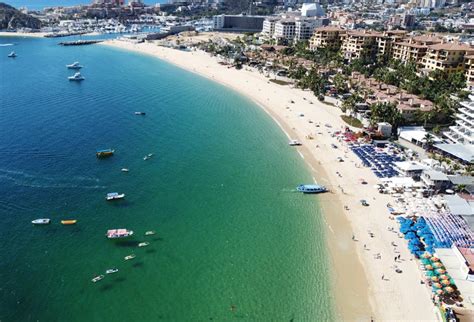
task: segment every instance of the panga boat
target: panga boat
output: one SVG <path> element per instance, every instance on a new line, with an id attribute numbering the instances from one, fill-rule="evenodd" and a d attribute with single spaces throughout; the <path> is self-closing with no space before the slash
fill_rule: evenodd
<path id="1" fill-rule="evenodd" d="M 50 219 L 44 218 L 40 219 L 37 219 L 32 221 L 33 224 L 36 225 L 45 225 L 50 223 Z"/>
<path id="2" fill-rule="evenodd" d="M 108 193 L 106 197 L 106 200 L 109 201 L 115 200 L 122 199 L 126 196 L 125 195 L 124 193 L 120 194 L 116 192 L 111 192 L 113 193 Z"/>
<path id="3" fill-rule="evenodd" d="M 137 115 L 147 115 L 145 114 L 147 113 L 138 111 L 133 114 Z"/>
<path id="4" fill-rule="evenodd" d="M 147 242 L 142 242 L 138 244 L 138 247 L 145 247 L 149 245 L 151 243 Z"/>
<path id="5" fill-rule="evenodd" d="M 75 62 L 73 63 L 65 66 L 69 69 L 80 69 L 84 66 L 80 65 L 80 63 L 79 62 Z"/>
<path id="6" fill-rule="evenodd" d="M 108 230 L 106 236 L 109 239 L 115 239 L 126 238 L 132 236 L 134 232 L 130 230 L 130 231 L 126 229 L 110 229 L 112 230 Z"/>
<path id="7" fill-rule="evenodd" d="M 328 190 L 323 186 L 315 184 L 310 184 L 308 185 L 302 184 L 297 187 L 297 190 L 306 194 L 313 194 L 327 192 Z"/>
<path id="8" fill-rule="evenodd" d="M 17 55 L 13 50 L 9 55 L 8 53 L 8 57 L 13 58 L 17 57 Z"/>
<path id="9" fill-rule="evenodd" d="M 97 150 L 96 152 L 96 156 L 99 158 L 103 158 L 112 156 L 114 154 L 115 150 L 111 149 L 105 149 L 101 150 Z"/>
<path id="10" fill-rule="evenodd" d="M 146 236 L 150 235 L 154 235 L 157 233 L 154 231 L 148 231 L 144 233 L 146 234 L 144 235 L 148 235 Z"/>
<path id="11" fill-rule="evenodd" d="M 71 81 L 81 81 L 85 79 L 81 74 L 82 73 L 78 72 L 73 75 L 74 76 L 70 76 L 67 78 Z"/>
<path id="12" fill-rule="evenodd" d="M 101 280 L 106 276 L 103 275 L 99 275 L 95 277 L 92 279 L 92 282 L 95 283 Z"/>
<path id="13" fill-rule="evenodd" d="M 288 144 L 291 146 L 299 146 L 303 144 L 297 140 L 290 140 Z"/>
<path id="14" fill-rule="evenodd" d="M 118 272 L 118 269 L 116 268 L 110 268 L 112 269 L 107 269 L 106 272 L 106 274 L 112 274 Z"/>
<path id="15" fill-rule="evenodd" d="M 134 254 L 130 254 L 132 255 L 129 255 L 123 258 L 126 260 L 130 260 L 135 258 L 137 256 Z"/>
<path id="16" fill-rule="evenodd" d="M 77 223 L 77 220 L 61 220 L 61 224 L 66 225 L 73 225 Z"/>

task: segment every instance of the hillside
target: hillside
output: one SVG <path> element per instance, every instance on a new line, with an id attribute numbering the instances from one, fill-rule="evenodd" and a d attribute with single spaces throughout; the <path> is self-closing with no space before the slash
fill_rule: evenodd
<path id="1" fill-rule="evenodd" d="M 41 21 L 38 19 L 26 14 L 22 13 L 13 7 L 7 4 L 0 2 L 0 30 L 6 30 L 4 29 L 12 30 L 20 28 L 24 28 L 39 29 L 41 26 Z"/>

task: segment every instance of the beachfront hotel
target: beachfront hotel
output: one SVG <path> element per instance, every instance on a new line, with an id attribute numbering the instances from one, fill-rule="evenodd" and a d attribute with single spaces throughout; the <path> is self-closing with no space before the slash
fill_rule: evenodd
<path id="1" fill-rule="evenodd" d="M 465 73 L 467 85 L 467 89 L 474 92 L 474 54 L 470 54 L 465 56 L 465 63 L 466 75 Z"/>
<path id="2" fill-rule="evenodd" d="M 456 118 L 455 125 L 451 126 L 449 131 L 444 133 L 445 137 L 447 137 L 451 142 L 459 144 L 474 144 L 474 94 L 469 96 L 470 100 L 468 101 L 463 101 L 459 103 L 460 105 L 456 114 Z"/>
<path id="3" fill-rule="evenodd" d="M 341 45 L 342 39 L 341 39 L 346 32 L 346 30 L 341 28 L 337 26 L 323 26 L 315 29 L 312 37 L 309 42 L 309 49 L 313 51 L 317 50 L 319 48 L 323 48 L 338 49 Z"/>
<path id="4" fill-rule="evenodd" d="M 368 50 L 372 52 L 377 52 L 377 45 L 376 40 L 380 33 L 363 30 L 351 30 L 344 34 L 341 49 L 343 56 L 350 61 L 351 60 L 360 58 L 363 51 Z"/>
<path id="5" fill-rule="evenodd" d="M 423 69 L 427 71 L 440 70 L 449 73 L 462 72 L 465 68 L 465 62 L 464 62 L 466 54 L 474 54 L 474 47 L 456 42 L 449 43 L 443 42 L 436 44 L 427 46 L 427 51 L 421 62 Z"/>

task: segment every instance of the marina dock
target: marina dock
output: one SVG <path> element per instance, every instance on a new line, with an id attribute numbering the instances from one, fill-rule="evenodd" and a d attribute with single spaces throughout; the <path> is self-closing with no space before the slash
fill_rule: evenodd
<path id="1" fill-rule="evenodd" d="M 100 39 L 98 40 L 80 40 L 72 41 L 60 42 L 59 45 L 66 46 L 73 46 L 88 45 L 98 43 L 105 41 L 104 39 Z"/>

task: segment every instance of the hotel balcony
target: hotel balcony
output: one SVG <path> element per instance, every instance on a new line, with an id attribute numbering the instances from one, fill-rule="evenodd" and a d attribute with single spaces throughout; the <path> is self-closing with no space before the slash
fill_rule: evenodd
<path id="1" fill-rule="evenodd" d="M 452 131 L 446 131 L 448 132 L 443 132 L 443 135 L 451 141 L 451 142 L 456 143 L 463 144 L 464 142 L 464 138 L 461 137 Z"/>
<path id="2" fill-rule="evenodd" d="M 473 140 L 473 136 L 472 132 L 464 130 L 464 129 L 457 126 L 450 126 L 449 128 L 465 140 L 469 141 Z M 456 122 L 457 124 L 457 121 Z"/>
<path id="3" fill-rule="evenodd" d="M 467 116 L 471 118 L 474 118 L 474 111 L 472 111 L 466 108 L 459 108 L 458 111 L 459 112 L 466 115 Z"/>
<path id="4" fill-rule="evenodd" d="M 474 119 L 472 118 L 470 118 L 464 114 L 460 113 L 457 113 L 456 116 L 459 119 L 469 124 L 470 127 L 474 129 Z"/>

